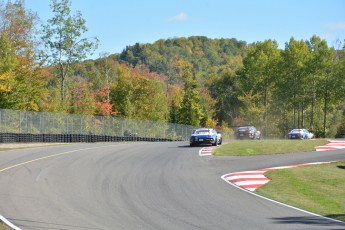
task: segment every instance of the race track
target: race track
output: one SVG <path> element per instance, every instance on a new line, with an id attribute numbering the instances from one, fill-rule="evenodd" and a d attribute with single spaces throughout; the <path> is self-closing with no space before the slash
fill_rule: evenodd
<path id="1" fill-rule="evenodd" d="M 35 148 L 0 152 L 0 213 L 22 230 L 73 230 L 147 230 L 185 230 L 274 229 L 345 229 L 345 224 L 318 217 L 265 200 L 227 184 L 220 177 L 226 173 L 295 164 L 345 159 L 345 150 L 305 153 L 298 153 L 270 156 L 246 157 L 227 157 L 199 156 L 199 148 L 190 148 L 187 142 L 153 143 L 145 143 L 79 144 Z"/>

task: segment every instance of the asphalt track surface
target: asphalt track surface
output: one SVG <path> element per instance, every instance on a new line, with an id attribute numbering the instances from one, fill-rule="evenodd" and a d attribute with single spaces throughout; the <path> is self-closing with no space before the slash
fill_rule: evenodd
<path id="1" fill-rule="evenodd" d="M 261 198 L 225 183 L 221 178 L 225 173 L 303 163 L 339 160 L 345 159 L 345 150 L 305 153 L 297 153 L 269 156 L 243 157 L 230 157 L 198 156 L 199 147 L 192 148 L 185 142 L 163 143 L 76 144 L 72 145 L 44 147 L 0 152 L 0 214 L 23 230 L 73 230 L 139 230 L 175 230 L 260 229 L 345 229 L 345 224 L 329 220 L 287 207 Z"/>

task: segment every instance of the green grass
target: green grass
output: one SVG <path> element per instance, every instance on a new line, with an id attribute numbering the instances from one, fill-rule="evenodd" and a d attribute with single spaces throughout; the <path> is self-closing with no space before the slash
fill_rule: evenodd
<path id="1" fill-rule="evenodd" d="M 224 145 L 220 146 L 215 150 L 214 155 L 221 156 L 240 156 L 261 155 L 278 154 L 296 152 L 304 152 L 315 151 L 314 147 L 327 144 L 329 142 L 326 140 L 243 140 L 241 141 L 234 141 Z"/>
<path id="2" fill-rule="evenodd" d="M 6 225 L 4 223 L 3 224 L 1 220 L 0 223 L 0 230 L 12 230 L 12 228 L 10 228 Z"/>
<path id="3" fill-rule="evenodd" d="M 270 171 L 264 174 L 271 179 L 271 181 L 258 189 L 255 192 L 261 195 L 302 209 L 328 217 L 345 221 L 345 160 L 334 163 L 299 167 L 291 169 L 282 169 Z"/>

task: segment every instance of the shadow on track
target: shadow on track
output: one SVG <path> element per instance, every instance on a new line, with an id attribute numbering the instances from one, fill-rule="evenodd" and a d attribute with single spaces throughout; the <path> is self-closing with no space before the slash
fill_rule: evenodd
<path id="1" fill-rule="evenodd" d="M 272 220 L 277 223 L 282 224 L 301 224 L 319 226 L 331 226 L 336 227 L 343 226 L 345 229 L 345 223 L 341 222 L 337 222 L 332 220 L 325 219 L 315 216 L 316 217 L 306 216 L 304 217 L 293 217 L 277 218 L 273 218 Z M 327 217 L 331 218 L 335 218 L 340 216 L 342 215 L 330 215 Z"/>

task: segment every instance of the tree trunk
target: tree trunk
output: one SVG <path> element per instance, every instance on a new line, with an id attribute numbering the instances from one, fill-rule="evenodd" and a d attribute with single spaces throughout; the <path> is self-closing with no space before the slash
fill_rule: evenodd
<path id="1" fill-rule="evenodd" d="M 293 99 L 293 127 L 291 128 L 296 128 L 296 99 L 295 90 L 294 88 Z"/>
<path id="2" fill-rule="evenodd" d="M 65 97 L 65 82 L 69 67 L 68 65 L 64 66 L 61 62 L 60 64 L 60 68 L 61 80 L 61 89 L 60 93 L 61 97 L 61 105 L 65 104 L 64 103 Z"/>
<path id="3" fill-rule="evenodd" d="M 323 129 L 323 136 L 325 139 L 326 135 L 326 131 L 327 115 L 327 109 L 328 95 L 328 91 L 326 90 L 324 98 L 324 114 Z"/>
<path id="4" fill-rule="evenodd" d="M 268 135 L 267 131 L 268 133 L 267 129 L 268 131 L 267 126 L 267 100 L 268 102 L 267 93 L 267 87 L 265 87 L 264 94 L 264 135 L 266 136 Z"/>
<path id="5" fill-rule="evenodd" d="M 65 93 L 64 94 L 65 89 L 64 91 L 65 85 L 65 78 L 62 74 L 61 83 L 61 93 L 60 91 L 61 97 L 61 105 L 65 104 L 64 103 Z"/>
<path id="6" fill-rule="evenodd" d="M 313 86 L 312 91 L 313 89 L 312 95 L 311 110 L 310 126 L 310 129 L 313 133 L 314 131 L 314 115 L 315 99 L 316 95 L 315 88 L 315 81 L 313 81 Z"/>
<path id="7" fill-rule="evenodd" d="M 303 93 L 304 93 L 302 97 L 302 101 L 301 116 L 301 122 L 302 128 L 305 128 L 304 116 L 304 112 L 305 98 L 305 90 L 304 88 Z"/>

